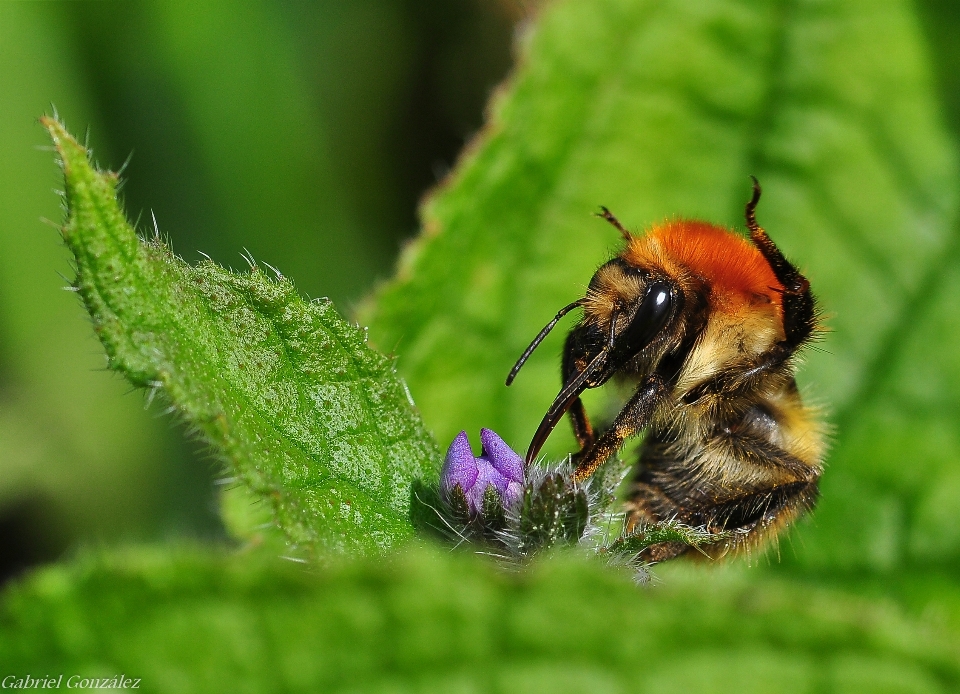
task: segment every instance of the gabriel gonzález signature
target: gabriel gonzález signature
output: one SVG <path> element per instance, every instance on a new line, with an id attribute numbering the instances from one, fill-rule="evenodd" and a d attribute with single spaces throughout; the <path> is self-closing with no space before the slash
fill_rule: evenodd
<path id="1" fill-rule="evenodd" d="M 80 675 L 72 675 L 65 678 L 64 674 L 54 677 L 50 676 L 39 678 L 28 674 L 24 676 L 9 675 L 0 680 L 0 689 L 58 689 L 64 686 L 69 689 L 140 689 L 141 678 L 131 678 L 121 674 L 116 676 L 101 678 L 84 677 Z"/>

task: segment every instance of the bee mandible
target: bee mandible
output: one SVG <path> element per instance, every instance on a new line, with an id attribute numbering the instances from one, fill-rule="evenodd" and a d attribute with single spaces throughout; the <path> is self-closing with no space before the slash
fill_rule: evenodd
<path id="1" fill-rule="evenodd" d="M 731 538 L 706 550 L 710 555 L 757 546 L 815 504 L 824 451 L 823 433 L 814 410 L 803 404 L 794 376 L 797 353 L 818 334 L 818 308 L 807 278 L 786 258 L 755 219 L 762 188 L 753 177 L 753 193 L 744 210 L 750 241 L 727 229 L 700 221 L 668 221 L 639 236 L 630 233 L 606 207 L 600 215 L 620 231 L 626 247 L 595 272 L 585 296 L 562 308 L 522 354 L 506 380 L 509 386 L 526 360 L 564 315 L 582 308 L 582 318 L 566 338 L 561 367 L 562 387 L 544 416 L 526 453 L 527 464 L 533 462 L 563 414 L 569 414 L 580 449 L 574 456 L 574 480 L 584 482 L 624 445 L 625 440 L 646 430 L 627 504 L 629 525 L 673 519 Z M 599 387 L 615 377 L 636 383 L 634 393 L 606 430 L 594 431 L 580 396 L 586 389 Z M 666 543 L 650 548 L 644 558 L 657 562 L 686 552 L 687 545 Z"/>

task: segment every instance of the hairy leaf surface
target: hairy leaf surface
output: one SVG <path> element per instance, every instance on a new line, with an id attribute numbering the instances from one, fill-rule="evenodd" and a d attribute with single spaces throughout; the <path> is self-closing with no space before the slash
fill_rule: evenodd
<path id="1" fill-rule="evenodd" d="M 628 575 L 566 558 L 549 560 L 524 576 L 499 574 L 488 561 L 466 554 L 407 552 L 388 561 L 365 562 L 312 575 L 259 552 L 233 558 L 169 549 L 87 557 L 71 565 L 46 570 L 7 594 L 0 606 L 0 661 L 13 672 L 63 672 L 102 676 L 121 673 L 142 678 L 144 691 L 354 692 L 358 691 L 627 692 L 757 692 L 946 691 L 960 684 L 960 635 L 955 628 L 930 629 L 928 623 L 904 610 L 834 591 L 771 578 L 749 583 L 736 573 L 717 572 L 706 591 L 701 577 L 676 575 L 655 590 L 638 589 Z"/>
<path id="2" fill-rule="evenodd" d="M 56 120 L 44 119 L 63 162 L 68 217 L 61 233 L 77 259 L 77 285 L 113 368 L 123 373 L 134 385 L 159 390 L 223 453 L 231 470 L 260 497 L 272 505 L 277 522 L 292 542 L 311 553 L 349 548 L 385 549 L 412 533 L 409 510 L 412 481 L 433 474 L 439 454 L 423 427 L 403 382 L 395 373 L 392 361 L 368 348 L 363 331 L 343 320 L 328 300 L 305 302 L 288 279 L 268 277 L 255 263 L 248 274 L 236 274 L 207 261 L 193 268 L 177 258 L 161 240 L 141 241 L 115 201 L 117 176 L 95 170 L 86 152 Z"/>

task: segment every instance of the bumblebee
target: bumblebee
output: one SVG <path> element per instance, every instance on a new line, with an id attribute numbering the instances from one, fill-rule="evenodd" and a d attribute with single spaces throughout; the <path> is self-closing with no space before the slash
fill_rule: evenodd
<path id="1" fill-rule="evenodd" d="M 526 360 L 562 317 L 579 307 L 584 315 L 566 338 L 561 367 L 562 387 L 534 434 L 525 458 L 529 465 L 564 414 L 569 414 L 580 449 L 574 456 L 576 481 L 583 482 L 621 448 L 627 438 L 646 431 L 627 502 L 628 529 L 643 523 L 674 519 L 725 537 L 705 550 L 710 556 L 757 546 L 816 504 L 825 445 L 815 411 L 803 404 L 794 376 L 797 354 L 818 334 L 818 309 L 807 279 L 789 262 L 755 219 L 762 188 L 754 177 L 752 196 L 744 209 L 750 240 L 722 227 L 698 221 L 669 221 L 635 237 L 604 207 L 600 215 L 620 231 L 626 244 L 621 252 L 595 272 L 585 296 L 561 309 L 526 349 L 506 379 L 509 386 Z M 629 379 L 637 385 L 631 397 L 606 430 L 594 431 L 580 396 L 586 389 L 599 387 L 615 377 Z M 658 562 L 685 553 L 688 546 L 665 542 L 648 549 L 644 559 Z"/>

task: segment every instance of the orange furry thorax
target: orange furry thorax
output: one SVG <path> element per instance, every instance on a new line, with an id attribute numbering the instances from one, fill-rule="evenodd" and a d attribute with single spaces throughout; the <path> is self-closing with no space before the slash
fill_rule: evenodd
<path id="1" fill-rule="evenodd" d="M 642 236 L 632 237 L 623 253 L 624 259 L 638 267 L 659 266 L 675 278 L 691 273 L 711 287 L 711 304 L 718 308 L 735 311 L 740 307 L 770 302 L 780 308 L 783 287 L 776 278 L 766 259 L 750 241 L 722 227 L 699 221 L 677 220 L 655 226 Z"/>

